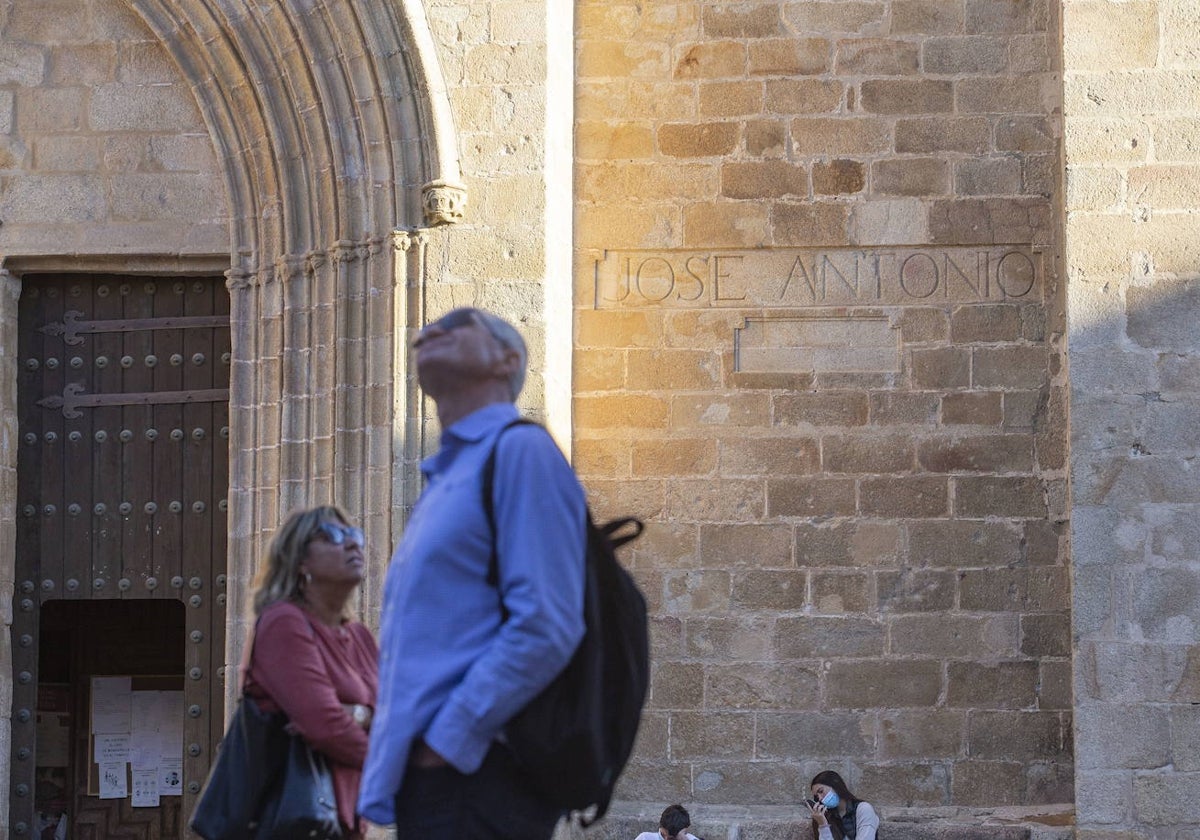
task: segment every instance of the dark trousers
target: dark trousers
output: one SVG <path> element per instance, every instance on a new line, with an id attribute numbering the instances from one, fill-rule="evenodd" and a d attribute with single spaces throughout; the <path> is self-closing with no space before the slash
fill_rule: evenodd
<path id="1" fill-rule="evenodd" d="M 495 743 L 489 751 L 481 768 L 473 774 L 463 774 L 451 767 L 422 768 L 410 766 L 395 801 L 397 840 L 433 840 L 437 838 L 454 838 L 458 840 L 550 840 L 561 812 L 541 799 L 530 787 L 526 774 L 517 766 L 507 748 Z"/>

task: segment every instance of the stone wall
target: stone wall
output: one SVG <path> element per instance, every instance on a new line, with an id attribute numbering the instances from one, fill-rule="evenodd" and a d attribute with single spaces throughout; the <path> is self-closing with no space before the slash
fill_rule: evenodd
<path id="1" fill-rule="evenodd" d="M 1200 766 L 1196 740 L 1200 727 L 1200 657 L 1197 646 L 1197 617 L 1200 613 L 1200 563 L 1196 553 L 1200 487 L 1196 472 L 1200 394 L 1200 227 L 1196 186 L 1200 172 L 1200 60 L 1196 6 L 1186 2 L 1069 2 L 1064 5 L 1066 202 L 1069 286 L 1073 512 L 1075 679 L 1079 838 L 1186 838 L 1200 834 Z"/>
<path id="2" fill-rule="evenodd" d="M 1059 229 L 1055 208 L 1059 146 L 1056 7 L 1038 0 L 874 0 L 870 2 L 630 3 L 584 0 L 577 5 L 577 213 L 575 415 L 577 464 L 601 514 L 639 514 L 651 525 L 629 556 L 655 615 L 653 691 L 638 751 L 619 791 L 628 799 L 747 805 L 797 802 L 814 771 L 834 767 L 865 797 L 892 806 L 1038 805 L 1072 800 L 1070 586 L 1064 523 L 1067 515 L 1065 383 Z"/>

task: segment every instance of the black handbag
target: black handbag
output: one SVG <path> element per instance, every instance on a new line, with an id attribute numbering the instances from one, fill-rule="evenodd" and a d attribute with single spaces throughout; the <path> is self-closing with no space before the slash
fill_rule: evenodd
<path id="1" fill-rule="evenodd" d="M 257 840 L 295 840 L 302 837 L 311 840 L 337 840 L 342 837 L 331 773 L 324 757 L 312 749 L 300 735 L 291 735 L 287 747 L 286 761 L 273 789 L 268 793 L 260 817 Z"/>
<path id="2" fill-rule="evenodd" d="M 280 775 L 288 747 L 288 738 L 281 715 L 263 712 L 252 699 L 243 696 L 236 708 L 189 823 L 190 830 L 207 840 L 256 840 L 259 818 L 265 798 Z"/>

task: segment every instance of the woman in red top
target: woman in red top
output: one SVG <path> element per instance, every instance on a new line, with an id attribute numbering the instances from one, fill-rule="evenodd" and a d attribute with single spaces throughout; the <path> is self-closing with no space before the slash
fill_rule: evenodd
<path id="1" fill-rule="evenodd" d="M 292 513 L 276 534 L 254 586 L 253 605 L 257 618 L 249 664 L 243 668 L 243 690 L 266 712 L 282 711 L 289 719 L 291 728 L 329 760 L 343 830 L 349 838 L 361 837 L 364 827 L 354 814 L 378 683 L 378 649 L 369 629 L 347 617 L 347 603 L 364 576 L 363 531 L 348 524 L 345 514 L 335 507 L 321 506 Z"/>

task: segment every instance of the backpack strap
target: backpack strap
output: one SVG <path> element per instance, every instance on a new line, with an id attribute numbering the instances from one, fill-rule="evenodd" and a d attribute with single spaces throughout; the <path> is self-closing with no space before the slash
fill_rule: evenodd
<path id="1" fill-rule="evenodd" d="M 501 437 L 508 429 L 521 425 L 541 426 L 542 425 L 526 418 L 517 418 L 500 429 L 496 436 L 490 453 L 484 465 L 482 473 L 482 504 L 492 537 L 487 577 L 487 582 L 498 590 L 499 584 L 499 565 L 497 545 L 497 530 L 495 516 L 494 487 L 497 455 Z M 501 600 L 502 619 L 506 621 L 509 613 Z"/>

